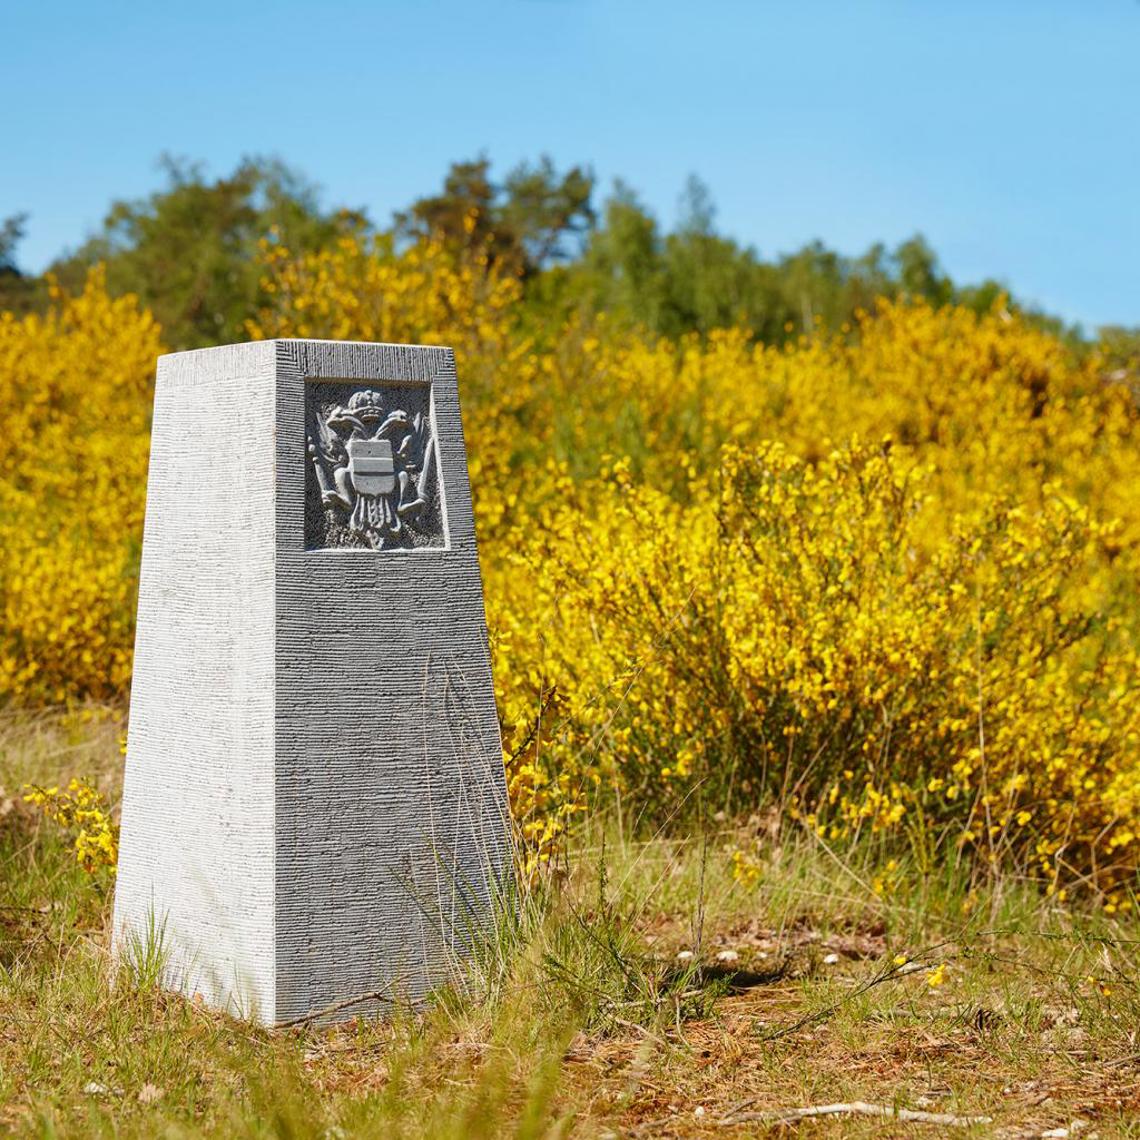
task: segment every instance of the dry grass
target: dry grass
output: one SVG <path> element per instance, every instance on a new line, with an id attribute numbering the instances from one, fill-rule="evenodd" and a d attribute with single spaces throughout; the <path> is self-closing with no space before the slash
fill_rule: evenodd
<path id="1" fill-rule="evenodd" d="M 765 1111 L 843 1101 L 992 1118 L 992 1123 L 952 1131 L 965 1135 L 1040 1136 L 1078 1124 L 1072 1135 L 1140 1136 L 1140 993 L 1133 970 L 1140 923 L 1047 903 L 1032 887 L 1009 880 L 974 886 L 953 859 L 894 852 L 900 863 L 876 892 L 890 854 L 869 844 L 834 852 L 765 818 L 735 828 L 719 822 L 695 839 L 633 841 L 599 819 L 580 836 L 567 877 L 534 897 L 477 966 L 466 989 L 446 994 L 432 1010 L 322 1030 L 261 1031 L 110 973 L 106 956 L 107 897 L 75 866 L 64 840 L 18 800 L 23 781 L 91 773 L 117 795 L 120 728 L 115 719 L 20 715 L 0 721 L 0 1124 L 22 1136 L 418 1137 L 423 1136 L 721 1136 L 783 1134 L 791 1126 L 819 1136 L 941 1135 L 947 1126 L 844 1115 L 790 1125 L 754 1119 Z M 754 883 L 744 886 L 731 877 L 731 851 L 744 844 L 753 855 Z"/>

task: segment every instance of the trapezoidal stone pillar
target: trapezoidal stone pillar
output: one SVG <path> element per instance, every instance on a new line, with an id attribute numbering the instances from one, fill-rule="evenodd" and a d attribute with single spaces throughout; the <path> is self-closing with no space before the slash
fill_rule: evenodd
<path id="1" fill-rule="evenodd" d="M 168 986 L 266 1024 L 290 1020 L 349 1002 L 328 1017 L 375 1012 L 391 1000 L 416 1000 L 441 981 L 493 912 L 512 875 L 507 805 L 453 352 L 446 348 L 283 339 L 179 353 L 160 358 L 157 372 L 112 946 L 119 957 L 160 942 Z"/>

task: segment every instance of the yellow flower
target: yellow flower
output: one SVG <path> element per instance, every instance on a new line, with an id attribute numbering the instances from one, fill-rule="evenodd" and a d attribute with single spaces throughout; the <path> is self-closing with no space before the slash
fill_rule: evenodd
<path id="1" fill-rule="evenodd" d="M 89 874 L 102 870 L 114 871 L 118 853 L 118 827 L 114 822 L 106 799 L 88 780 L 72 777 L 65 792 L 56 787 L 44 788 L 33 785 L 25 785 L 24 801 L 40 806 L 47 817 L 73 836 L 76 859 Z"/>
<path id="2" fill-rule="evenodd" d="M 740 850 L 735 850 L 732 855 L 732 874 L 733 880 L 747 887 L 755 884 L 761 876 L 761 867 L 754 857 Z"/>

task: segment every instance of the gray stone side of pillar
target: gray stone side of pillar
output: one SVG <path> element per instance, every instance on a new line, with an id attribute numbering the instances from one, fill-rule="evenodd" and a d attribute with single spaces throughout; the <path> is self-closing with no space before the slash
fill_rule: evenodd
<path id="1" fill-rule="evenodd" d="M 272 344 L 253 344 L 173 354 L 159 359 L 157 371 L 112 940 L 117 957 L 155 950 L 161 939 L 168 986 L 240 1015 L 272 1022 L 276 1012 L 274 868 L 276 831 L 274 785 L 276 456 L 274 450 L 276 351 Z"/>
<path id="2" fill-rule="evenodd" d="M 506 793 L 454 360 L 451 349 L 312 341 L 280 341 L 278 347 L 276 618 L 276 939 L 277 1017 L 286 1020 L 369 992 L 413 1001 L 447 976 L 463 946 L 491 916 L 512 871 Z M 346 385 L 374 395 L 357 403 L 380 402 L 385 416 L 405 406 L 429 408 L 433 471 L 421 471 L 420 480 L 438 481 L 439 513 L 418 519 L 436 545 L 391 549 L 306 549 L 305 492 L 315 474 L 306 446 L 315 424 L 305 421 L 306 385 Z M 385 1004 L 382 999 L 346 1009 L 347 1017 Z"/>

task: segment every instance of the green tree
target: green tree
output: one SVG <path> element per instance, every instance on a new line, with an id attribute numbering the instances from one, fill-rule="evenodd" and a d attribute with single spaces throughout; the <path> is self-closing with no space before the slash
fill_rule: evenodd
<path id="1" fill-rule="evenodd" d="M 1000 301 L 1084 351 L 1089 346 L 1078 329 L 1038 311 L 1020 309 L 996 280 L 958 286 L 943 269 L 928 241 L 919 233 L 889 250 L 882 242 L 851 258 L 815 240 L 790 253 L 764 257 L 717 230 L 715 205 L 707 186 L 692 174 L 683 188 L 677 224 L 667 233 L 631 187 L 619 180 L 597 214 L 593 202 L 595 178 L 586 165 L 560 171 L 548 156 L 519 165 L 497 180 L 486 157 L 451 164 L 439 193 L 420 198 L 394 215 L 392 237 L 397 240 L 441 239 L 460 256 L 473 257 L 523 280 L 526 302 L 521 314 L 529 332 L 540 336 L 572 311 L 603 312 L 671 338 L 742 324 L 764 343 L 781 343 L 790 336 L 840 330 L 879 296 L 923 298 L 936 306 L 956 301 L 982 313 Z M 177 349 L 244 339 L 244 322 L 262 303 L 258 243 L 267 239 L 301 254 L 319 249 L 345 234 L 372 230 L 362 210 L 324 210 L 314 187 L 280 161 L 245 158 L 229 176 L 209 181 L 200 165 L 164 158 L 165 186 L 144 199 L 114 202 L 98 232 L 51 267 L 66 287 L 78 288 L 91 264 L 104 261 L 111 291 L 137 293 L 161 321 L 168 343 Z M 19 214 L 0 223 L 0 306 L 21 310 L 41 305 L 48 294 L 43 280 L 19 272 L 14 255 L 27 219 Z"/>
<path id="2" fill-rule="evenodd" d="M 64 285 L 77 287 L 92 264 L 106 263 L 108 288 L 115 293 L 134 292 L 152 309 L 163 328 L 167 343 L 177 348 L 197 347 L 245 339 L 244 322 L 258 306 L 260 295 L 259 241 L 266 238 L 299 252 L 320 248 L 340 235 L 368 226 L 363 211 L 323 211 L 315 188 L 280 161 L 247 157 L 230 175 L 209 181 L 200 165 L 165 157 L 161 162 L 167 185 L 142 200 L 114 202 L 97 234 L 51 267 Z"/>
<path id="3" fill-rule="evenodd" d="M 778 344 L 791 336 L 838 329 L 881 296 L 907 294 L 943 304 L 957 296 L 952 282 L 940 269 L 935 254 L 919 234 L 890 251 L 879 242 L 857 258 L 846 257 L 817 241 L 770 260 L 716 231 L 716 207 L 706 185 L 691 175 L 682 193 L 678 224 L 666 235 L 632 189 L 619 181 L 603 206 L 601 223 L 590 235 L 583 258 L 563 273 L 558 290 L 532 288 L 532 296 L 565 304 L 570 297 L 586 308 L 622 314 L 658 334 L 675 337 L 694 331 L 706 334 L 716 328 L 744 325 L 761 341 Z M 994 294 L 981 287 L 974 295 L 978 303 L 992 302 Z"/>
<path id="4" fill-rule="evenodd" d="M 936 254 L 920 233 L 897 246 L 893 259 L 897 268 L 897 281 L 899 291 L 913 298 L 924 298 L 937 306 L 946 304 L 954 299 L 955 291 L 953 282 L 941 272 Z"/>
<path id="5" fill-rule="evenodd" d="M 17 277 L 22 276 L 16 262 L 15 252 L 26 231 L 27 213 L 21 213 L 9 217 L 0 222 L 0 277 Z"/>
<path id="6" fill-rule="evenodd" d="M 743 324 L 758 330 L 783 320 L 783 304 L 770 274 L 751 247 L 743 247 L 715 231 L 716 208 L 706 184 L 691 174 L 681 197 L 678 226 L 665 238 L 663 261 L 665 302 L 660 331 L 675 337 L 693 329 L 706 334 L 714 329 Z"/>
<path id="7" fill-rule="evenodd" d="M 576 292 L 586 297 L 590 305 L 597 310 L 618 310 L 654 330 L 659 330 L 665 286 L 661 236 L 656 221 L 645 208 L 632 188 L 619 180 L 615 184 L 613 192 L 603 205 L 603 224 L 592 233 L 581 262 Z"/>
<path id="8" fill-rule="evenodd" d="M 584 237 L 594 226 L 596 218 L 592 203 L 594 177 L 587 168 L 576 166 L 559 176 L 549 156 L 542 156 L 537 165 L 521 164 L 508 174 L 503 185 L 502 222 L 508 231 L 514 233 L 523 250 L 526 264 L 533 272 L 580 255 Z"/>
<path id="9" fill-rule="evenodd" d="M 591 234 L 582 260 L 569 269 L 564 295 L 577 299 L 580 306 L 626 317 L 661 335 L 676 337 L 692 331 L 707 333 L 716 328 L 743 323 L 763 338 L 782 339 L 787 310 L 778 273 L 752 250 L 715 232 L 715 207 L 706 185 L 691 175 L 682 193 L 678 224 L 672 233 L 663 234 L 657 221 L 629 186 L 619 180 L 603 205 L 601 224 Z"/>
<path id="10" fill-rule="evenodd" d="M 440 193 L 419 199 L 394 216 L 395 232 L 405 238 L 436 237 L 458 250 L 484 254 L 499 268 L 527 279 L 556 264 L 579 255 L 582 239 L 596 220 L 592 204 L 594 177 L 587 168 L 576 166 L 560 174 L 549 157 L 543 156 L 536 165 L 522 164 L 510 171 L 501 183 L 492 179 L 489 159 L 483 158 L 451 164 Z"/>
<path id="11" fill-rule="evenodd" d="M 0 224 L 0 311 L 6 310 L 21 313 L 41 307 L 47 296 L 46 284 L 43 280 L 20 270 L 16 256 L 16 250 L 26 234 L 27 214 L 23 212 L 4 219 Z"/>

